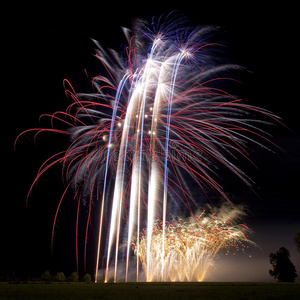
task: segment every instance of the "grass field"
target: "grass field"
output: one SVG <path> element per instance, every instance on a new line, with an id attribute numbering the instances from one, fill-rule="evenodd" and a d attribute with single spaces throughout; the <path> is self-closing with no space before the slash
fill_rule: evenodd
<path id="1" fill-rule="evenodd" d="M 256 299 L 300 299 L 300 283 L 208 283 L 203 283 L 107 283 L 91 284 L 83 283 L 51 283 L 47 284 L 39 283 L 22 283 L 16 284 L 4 283 L 0 283 L 0 299 L 34 299 L 41 299 L 45 300 L 54 299 L 73 299 L 71 300 L 82 299 L 86 300 L 93 299 L 128 299 L 132 300 L 137 299 L 145 300 L 152 299 L 173 299 L 171 300 L 195 299 Z"/>

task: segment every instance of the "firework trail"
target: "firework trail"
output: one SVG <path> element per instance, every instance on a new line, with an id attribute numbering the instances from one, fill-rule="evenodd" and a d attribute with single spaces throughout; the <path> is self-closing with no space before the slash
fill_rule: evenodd
<path id="1" fill-rule="evenodd" d="M 191 281 L 195 278 L 198 281 L 202 281 L 207 271 L 213 263 L 213 259 L 220 250 L 224 248 L 233 248 L 245 250 L 245 242 L 253 243 L 247 239 L 246 234 L 249 233 L 249 228 L 242 224 L 235 223 L 245 214 L 241 207 L 232 208 L 229 204 L 224 204 L 218 209 L 208 208 L 208 213 L 205 209 L 200 213 L 186 219 L 180 218 L 171 223 L 163 224 L 158 221 L 154 224 L 150 248 L 150 259 L 148 256 L 148 241 L 147 232 L 144 232 L 139 241 L 134 244 L 134 249 L 137 250 L 137 244 L 139 244 L 139 249 L 138 254 L 146 274 L 146 281 Z M 160 251 L 164 239 L 165 248 L 164 252 Z M 164 266 L 161 265 L 162 259 L 164 255 Z M 166 227 L 164 231 L 162 227 Z"/>
<path id="2" fill-rule="evenodd" d="M 265 141 L 269 141 L 266 134 L 258 127 L 265 121 L 258 121 L 253 115 L 261 114 L 265 118 L 278 119 L 271 112 L 243 103 L 240 98 L 226 91 L 226 85 L 238 83 L 229 75 L 242 68 L 232 64 L 224 64 L 222 52 L 225 48 L 222 44 L 213 41 L 213 37 L 220 29 L 214 26 L 194 27 L 188 26 L 187 21 L 171 14 L 164 20 L 160 17 L 149 25 L 143 21 L 136 21 L 133 30 L 123 29 L 128 41 L 125 57 L 112 50 L 106 52 L 97 42 L 96 56 L 105 69 L 104 75 L 96 76 L 91 80 L 96 93 L 88 94 L 78 94 L 67 80 L 63 81 L 66 94 L 73 101 L 64 112 L 58 111 L 51 116 L 51 121 L 58 120 L 64 123 L 67 129 L 36 129 L 35 136 L 41 132 L 50 131 L 68 135 L 71 142 L 67 149 L 50 157 L 40 168 L 30 191 L 36 182 L 49 168 L 58 163 L 63 166 L 66 189 L 59 203 L 53 226 L 53 234 L 58 211 L 67 190 L 73 189 L 78 205 L 76 232 L 78 232 L 80 203 L 84 202 L 88 208 L 85 244 L 87 240 L 93 202 L 100 201 L 99 222 L 99 232 L 96 263 L 96 281 L 98 269 L 105 268 L 104 281 L 109 280 L 109 271 L 113 268 L 113 280 L 117 281 L 118 262 L 125 262 L 125 281 L 130 267 L 135 266 L 138 281 L 140 251 L 147 251 L 143 261 L 150 267 L 152 240 L 156 236 L 153 230 L 157 218 L 165 225 L 173 212 L 182 206 L 192 214 L 198 207 L 199 203 L 193 199 L 189 187 L 192 181 L 206 193 L 214 189 L 228 200 L 216 178 L 216 166 L 223 165 L 251 187 L 251 179 L 234 163 L 239 156 L 248 159 L 247 143 L 257 144 L 264 148 Z M 139 245 L 141 228 L 146 230 L 146 250 Z M 136 261 L 132 260 L 131 244 L 136 241 Z M 166 238 L 162 238 L 162 254 L 167 252 Z M 169 229 L 162 224 L 162 236 L 166 236 Z M 161 255 L 161 267 L 164 274 L 165 255 Z"/>

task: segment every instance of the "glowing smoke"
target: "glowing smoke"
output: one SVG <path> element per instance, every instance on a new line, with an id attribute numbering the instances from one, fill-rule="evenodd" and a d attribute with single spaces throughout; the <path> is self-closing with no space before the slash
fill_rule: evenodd
<path id="1" fill-rule="evenodd" d="M 233 248 L 243 251 L 247 243 L 252 243 L 245 235 L 250 232 L 248 227 L 236 222 L 245 214 L 241 208 L 234 208 L 229 205 L 224 205 L 219 209 L 212 209 L 204 210 L 200 213 L 186 219 L 182 218 L 175 220 L 171 223 L 164 224 L 158 221 L 153 227 L 151 243 L 147 243 L 149 239 L 146 231 L 141 237 L 139 241 L 135 243 L 135 250 L 137 250 L 137 245 L 139 242 L 139 250 L 136 251 L 141 261 L 145 272 L 147 281 L 203 281 L 206 273 L 213 264 L 215 256 L 224 248 L 228 249 Z M 162 251 L 162 244 L 166 248 Z M 164 233 L 162 227 L 166 227 Z"/>

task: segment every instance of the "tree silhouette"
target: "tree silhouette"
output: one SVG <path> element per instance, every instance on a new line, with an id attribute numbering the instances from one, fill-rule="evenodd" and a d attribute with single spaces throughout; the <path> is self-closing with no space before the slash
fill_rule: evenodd
<path id="1" fill-rule="evenodd" d="M 48 270 L 44 272 L 41 276 L 41 280 L 44 281 L 50 281 L 51 277 L 50 273 Z"/>
<path id="2" fill-rule="evenodd" d="M 56 280 L 61 282 L 65 281 L 66 277 L 65 279 L 65 274 L 62 272 L 58 272 L 55 277 Z"/>
<path id="3" fill-rule="evenodd" d="M 86 273 L 83 277 L 83 282 L 89 283 L 92 282 L 92 278 L 90 274 Z"/>
<path id="4" fill-rule="evenodd" d="M 78 282 L 79 281 L 79 277 L 77 272 L 72 272 L 69 278 L 70 281 L 73 282 Z"/>
<path id="5" fill-rule="evenodd" d="M 270 253 L 269 258 L 270 258 L 270 262 L 273 267 L 273 270 L 269 270 L 269 274 L 280 282 L 294 282 L 297 275 L 296 270 L 294 265 L 291 261 L 290 258 L 290 254 L 288 250 L 284 247 L 282 247 L 275 253 Z"/>
<path id="6" fill-rule="evenodd" d="M 300 231 L 298 231 L 297 233 L 296 231 L 294 238 L 294 242 L 298 251 L 300 252 Z"/>

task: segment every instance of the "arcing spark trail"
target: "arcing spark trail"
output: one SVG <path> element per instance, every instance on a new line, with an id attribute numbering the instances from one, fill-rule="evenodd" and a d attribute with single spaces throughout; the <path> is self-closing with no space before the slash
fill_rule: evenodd
<path id="1" fill-rule="evenodd" d="M 175 207 L 183 206 L 193 214 L 199 203 L 192 197 L 188 184 L 192 180 L 205 192 L 212 189 L 217 191 L 228 200 L 220 185 L 214 178 L 215 170 L 214 166 L 222 164 L 248 185 L 252 183 L 243 171 L 233 163 L 238 156 L 249 160 L 245 145 L 250 142 L 265 148 L 266 134 L 257 126 L 263 123 L 250 116 L 259 114 L 274 119 L 278 119 L 271 112 L 243 103 L 240 98 L 226 91 L 226 86 L 237 82 L 228 75 L 240 70 L 240 66 L 222 63 L 222 45 L 211 41 L 214 34 L 219 28 L 211 26 L 193 28 L 186 25 L 186 21 L 170 15 L 164 23 L 160 18 L 149 27 L 144 21 L 137 21 L 132 37 L 129 30 L 124 30 L 128 43 L 125 59 L 113 50 L 108 53 L 97 43 L 96 55 L 105 68 L 106 76 L 99 75 L 93 78 L 92 83 L 96 90 L 95 94 L 76 94 L 69 82 L 65 80 L 65 93 L 75 101 L 63 112 L 57 112 L 51 117 L 65 123 L 69 128 L 65 130 L 49 129 L 70 136 L 71 143 L 67 150 L 53 156 L 42 165 L 35 181 L 54 164 L 61 163 L 68 183 L 66 190 L 73 187 L 78 204 L 78 215 L 82 199 L 88 204 L 88 216 L 86 224 L 86 242 L 93 200 L 101 201 L 99 216 L 99 232 L 96 265 L 96 282 L 98 277 L 98 269 L 104 268 L 104 281 L 110 280 L 111 275 L 116 282 L 121 261 L 125 267 L 125 280 L 128 280 L 128 270 L 135 265 L 137 281 L 139 277 L 139 257 L 142 250 L 144 263 L 149 269 L 154 235 L 153 228 L 157 219 L 162 220 L 161 266 L 163 275 L 165 266 L 163 254 L 167 251 L 166 238 L 167 222 Z M 140 233 L 142 228 L 146 228 L 146 244 L 140 249 Z M 136 242 L 135 250 L 137 254 L 135 261 L 132 260 L 132 242 Z M 48 129 L 37 129 L 37 134 Z M 79 225 L 77 216 L 77 231 Z"/>

